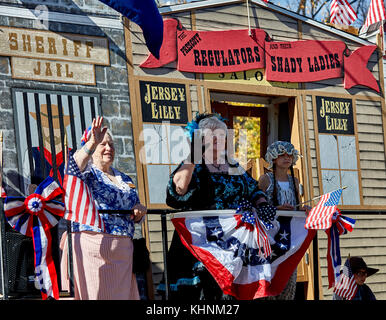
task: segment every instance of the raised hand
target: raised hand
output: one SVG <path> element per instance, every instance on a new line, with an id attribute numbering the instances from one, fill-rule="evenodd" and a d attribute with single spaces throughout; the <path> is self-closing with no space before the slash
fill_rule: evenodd
<path id="1" fill-rule="evenodd" d="M 91 129 L 91 133 L 89 141 L 93 144 L 91 145 L 95 146 L 102 142 L 104 138 L 104 136 L 107 130 L 107 128 L 106 126 L 102 128 L 103 120 L 103 116 L 97 116 L 99 117 L 93 119 Z"/>

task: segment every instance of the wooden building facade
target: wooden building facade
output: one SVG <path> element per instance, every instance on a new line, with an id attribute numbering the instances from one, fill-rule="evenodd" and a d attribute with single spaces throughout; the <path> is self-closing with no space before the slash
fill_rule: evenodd
<path id="1" fill-rule="evenodd" d="M 0 6 L 0 28 L 8 37 L 6 42 L 0 43 L 0 130 L 4 131 L 3 180 L 8 195 L 25 194 L 25 185 L 32 174 L 33 160 L 27 150 L 44 145 L 44 132 L 39 131 L 35 114 L 51 105 L 51 119 L 54 106 L 61 112 L 58 127 L 48 127 L 54 151 L 62 150 L 65 131 L 72 149 L 80 147 L 80 136 L 94 115 L 103 115 L 114 136 L 116 147 L 116 167 L 134 178 L 141 201 L 150 209 L 167 209 L 165 202 L 165 189 L 171 172 L 186 155 L 186 147 L 181 141 L 173 139 L 198 112 L 218 112 L 231 121 L 233 128 L 243 128 L 246 120 L 251 120 L 259 129 L 249 129 L 257 150 L 244 164 L 256 180 L 264 171 L 264 154 L 268 145 L 277 140 L 291 141 L 302 155 L 295 168 L 302 186 L 302 201 L 307 200 L 346 185 L 339 208 L 357 221 L 354 231 L 341 237 L 341 257 L 361 255 L 370 266 L 381 270 L 366 281 L 379 299 L 386 299 L 386 174 L 384 74 L 382 53 L 376 49 L 370 56 L 367 66 L 381 91 L 358 85 L 346 90 L 342 76 L 325 80 L 304 82 L 268 81 L 265 68 L 226 73 L 206 73 L 179 71 L 177 60 L 157 68 L 145 68 L 140 66 L 149 56 L 140 26 L 121 18 L 115 11 L 97 1 L 73 0 L 70 6 L 54 0 L 46 2 L 50 13 L 49 24 L 46 29 L 36 25 L 36 16 L 30 14 L 39 1 L 25 0 L 16 6 L 12 0 L 3 0 Z M 159 8 L 164 19 L 176 19 L 185 31 L 216 31 L 262 29 L 273 42 L 288 42 L 301 40 L 338 41 L 346 45 L 348 52 L 374 43 L 260 0 L 209 0 Z M 312 244 L 298 267 L 298 280 L 304 299 L 331 299 L 332 289 L 327 289 L 326 234 L 318 230 L 317 251 Z M 156 289 L 164 271 L 161 220 L 160 216 L 149 214 L 142 228 L 136 232 L 146 238 L 152 264 L 147 280 L 150 298 L 159 299 Z M 330 104 L 346 105 L 346 114 L 337 120 L 326 120 L 326 105 Z M 46 42 L 46 54 L 36 51 L 29 54 L 28 34 L 38 40 L 33 49 Z M 23 40 L 20 47 L 10 51 L 15 37 Z M 172 237 L 173 226 L 169 218 L 167 222 L 169 244 Z M 59 163 L 52 166 L 55 178 L 60 178 Z M 73 47 L 74 56 L 68 57 L 65 44 Z M 53 41 L 63 46 L 54 53 Z M 149 92 L 157 96 L 150 99 Z M 54 136 L 62 137 L 55 142 Z"/>
<path id="2" fill-rule="evenodd" d="M 130 89 L 132 116 L 137 128 L 133 128 L 136 155 L 145 144 L 137 139 L 140 132 L 151 123 L 142 122 L 141 83 L 146 82 L 174 85 L 185 85 L 187 109 L 189 121 L 198 112 L 219 112 L 226 118 L 246 115 L 255 116 L 267 122 L 265 130 L 266 139 L 260 141 L 261 149 L 252 173 L 258 178 L 263 169 L 260 158 L 264 157 L 265 147 L 275 140 L 290 140 L 303 155 L 296 167 L 299 171 L 304 192 L 302 199 L 307 200 L 346 185 L 340 208 L 344 214 L 345 210 L 350 210 L 350 216 L 357 220 L 355 232 L 341 237 L 342 260 L 349 255 L 362 255 L 371 266 L 379 268 L 380 272 L 367 280 L 379 299 L 386 298 L 385 273 L 386 256 L 383 249 L 386 243 L 385 228 L 386 191 L 384 109 L 383 76 L 382 59 L 377 50 L 370 57 L 368 66 L 381 88 L 380 92 L 361 86 L 345 89 L 341 78 L 310 82 L 289 83 L 271 82 L 264 79 L 264 69 L 257 78 L 255 73 L 204 74 L 178 71 L 177 61 L 152 69 L 139 67 L 148 58 L 139 27 L 131 23 L 126 35 L 129 62 L 128 67 Z M 245 1 L 205 1 L 201 2 L 160 8 L 164 19 L 176 18 L 186 30 L 201 31 L 215 31 L 248 29 L 248 27 L 263 29 L 275 41 L 318 40 L 342 40 L 350 51 L 371 43 L 345 32 L 308 19 L 271 4 L 267 4 L 262 1 L 250 1 L 248 7 Z M 168 175 L 179 162 L 155 161 L 150 160 L 147 164 L 137 161 L 139 188 L 149 208 L 164 208 L 162 198 Z M 318 123 L 317 106 L 324 101 L 348 101 L 352 107 L 352 128 L 348 134 L 326 134 Z M 149 215 L 146 227 L 153 266 L 152 275 L 155 289 L 162 276 L 163 266 L 160 219 Z M 304 283 L 306 299 L 314 299 L 314 253 L 311 247 L 298 268 L 298 281 Z M 333 289 L 328 289 L 325 233 L 319 230 L 318 235 L 320 281 L 319 299 L 331 299 Z M 251 105 L 259 105 L 265 115 L 250 113 Z M 171 239 L 173 225 L 168 221 L 168 239 Z M 161 199 L 151 196 L 157 190 Z"/>

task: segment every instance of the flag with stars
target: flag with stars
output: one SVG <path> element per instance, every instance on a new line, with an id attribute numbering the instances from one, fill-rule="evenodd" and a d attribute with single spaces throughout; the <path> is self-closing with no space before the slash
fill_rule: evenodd
<path id="1" fill-rule="evenodd" d="M 177 213 L 173 215 L 172 221 L 185 247 L 199 260 L 204 264 L 225 294 L 231 295 L 240 300 L 249 300 L 269 296 L 274 296 L 281 293 L 310 244 L 316 232 L 315 230 L 308 230 L 304 228 L 305 218 L 304 212 L 295 216 L 280 216 L 280 211 L 274 220 L 269 219 L 264 223 L 257 213 L 252 217 L 250 213 L 244 215 L 233 210 L 210 210 L 208 211 L 194 211 Z M 259 236 L 264 238 L 264 233 L 269 243 L 269 253 L 261 245 L 264 241 L 259 242 Z M 269 208 L 263 216 L 270 216 Z"/>
<path id="2" fill-rule="evenodd" d="M 305 228 L 310 229 L 327 229 L 331 228 L 333 215 L 337 211 L 337 207 L 339 203 L 342 192 L 342 188 L 329 193 L 323 194 L 320 199 L 317 205 L 313 207 L 308 216 L 306 220 Z"/>
<path id="3" fill-rule="evenodd" d="M 340 276 L 335 284 L 333 291 L 335 294 L 341 297 L 346 300 L 352 300 L 356 293 L 357 293 L 358 287 L 354 278 L 351 267 L 349 258 L 348 257 L 342 269 Z"/>
<path id="4" fill-rule="evenodd" d="M 64 217 L 64 219 L 86 225 L 97 227 L 103 231 L 104 227 L 103 221 L 99 215 L 98 211 L 93 199 L 91 192 L 86 184 L 82 179 L 82 175 L 75 161 L 75 160 L 71 153 L 69 156 L 67 170 L 64 179 L 63 187 L 65 191 L 65 203 L 66 211 Z"/>

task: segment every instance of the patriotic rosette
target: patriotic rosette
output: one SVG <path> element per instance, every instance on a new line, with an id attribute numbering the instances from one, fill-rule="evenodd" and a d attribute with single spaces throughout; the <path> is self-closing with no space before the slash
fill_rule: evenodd
<path id="1" fill-rule="evenodd" d="M 59 299 L 59 294 L 56 271 L 52 257 L 52 250 L 50 229 L 56 225 L 59 219 L 63 217 L 64 213 L 64 206 L 63 202 L 53 200 L 59 196 L 63 196 L 63 191 L 50 175 L 37 188 L 35 192 L 26 198 L 20 197 L 6 197 L 4 203 L 4 210 L 8 223 L 17 231 L 25 235 L 33 238 L 35 270 L 35 276 L 37 277 L 43 299 L 52 298 Z"/>
<path id="2" fill-rule="evenodd" d="M 237 224 L 236 229 L 237 229 L 243 226 L 248 231 L 252 233 L 256 227 L 257 241 L 257 246 L 259 249 L 259 255 L 263 256 L 264 258 L 268 258 L 271 254 L 271 248 L 269 242 L 269 238 L 265 230 L 266 229 L 272 229 L 273 227 L 271 221 L 275 219 L 276 208 L 271 206 L 263 207 L 258 207 L 255 214 L 251 203 L 250 201 L 243 199 L 240 203 L 236 211 L 239 216 L 235 217 Z M 257 214 L 258 219 L 255 218 Z M 269 209 L 273 208 L 273 210 Z"/>
<path id="3" fill-rule="evenodd" d="M 340 273 L 341 260 L 340 249 L 339 236 L 348 232 L 346 231 L 352 231 L 355 224 L 355 220 L 342 215 L 337 207 L 341 197 L 343 189 L 339 189 L 322 195 L 318 203 L 310 212 L 306 220 L 305 227 L 306 229 L 325 230 L 328 237 L 328 245 L 327 254 L 328 270 L 329 288 L 333 287 Z"/>
<path id="4" fill-rule="evenodd" d="M 327 259 L 328 267 L 328 272 L 329 288 L 333 287 L 340 275 L 341 260 L 339 236 L 348 232 L 352 232 L 356 220 L 342 215 L 341 214 L 338 208 L 332 218 L 332 224 L 330 228 L 325 231 L 327 235 L 328 239 Z"/>

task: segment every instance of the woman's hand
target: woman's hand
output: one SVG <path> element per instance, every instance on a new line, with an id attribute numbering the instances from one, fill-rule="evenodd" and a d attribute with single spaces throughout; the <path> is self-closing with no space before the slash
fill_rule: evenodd
<path id="1" fill-rule="evenodd" d="M 282 204 L 284 205 L 277 206 L 277 210 L 284 210 L 291 211 L 295 210 L 295 207 L 287 203 Z"/>
<path id="2" fill-rule="evenodd" d="M 303 206 L 298 209 L 301 211 L 305 211 L 306 216 L 308 216 L 308 215 L 311 210 L 313 208 L 307 205 Z"/>
<path id="3" fill-rule="evenodd" d="M 91 133 L 89 141 L 91 145 L 96 147 L 97 145 L 103 141 L 105 133 L 106 133 L 107 129 L 107 127 L 103 127 L 102 129 L 103 119 L 103 117 L 101 116 L 97 116 L 99 117 L 93 119 L 91 129 Z"/>
<path id="4" fill-rule="evenodd" d="M 173 178 L 173 181 L 175 185 L 177 194 L 179 195 L 183 195 L 187 192 L 189 184 L 190 183 L 195 166 L 194 164 L 184 164 L 175 174 Z"/>
<path id="5" fill-rule="evenodd" d="M 139 222 L 146 213 L 147 212 L 147 208 L 140 203 L 138 203 L 131 209 L 133 210 L 133 214 L 129 217 L 135 222 Z"/>
<path id="6" fill-rule="evenodd" d="M 93 154 L 99 143 L 103 141 L 105 134 L 107 130 L 107 127 L 102 128 L 103 118 L 99 116 L 93 119 L 91 128 L 91 132 L 90 136 L 88 140 L 83 147 L 76 151 L 74 158 L 77 164 L 80 171 L 82 172 L 86 167 L 90 158 Z"/>

